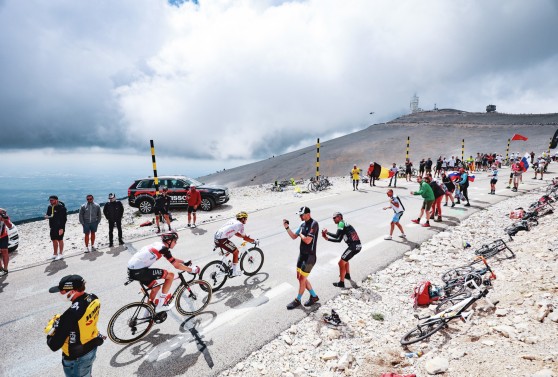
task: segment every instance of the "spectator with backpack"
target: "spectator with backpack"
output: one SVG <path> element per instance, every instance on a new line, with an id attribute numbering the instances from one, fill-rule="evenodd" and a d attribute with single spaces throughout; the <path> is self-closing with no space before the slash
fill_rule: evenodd
<path id="1" fill-rule="evenodd" d="M 390 189 L 386 192 L 389 199 L 389 206 L 382 209 L 386 210 L 390 208 L 394 210 L 394 215 L 390 224 L 390 234 L 383 239 L 388 240 L 392 240 L 393 232 L 396 225 L 401 232 L 400 237 L 406 239 L 406 235 L 400 222 L 401 217 L 404 213 L 405 209 L 401 201 L 398 196 L 394 197 L 393 195 L 393 191 L 394 190 Z"/>

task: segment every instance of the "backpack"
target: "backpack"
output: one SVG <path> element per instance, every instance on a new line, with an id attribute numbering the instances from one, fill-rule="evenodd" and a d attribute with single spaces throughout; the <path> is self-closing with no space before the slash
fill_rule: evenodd
<path id="1" fill-rule="evenodd" d="M 428 281 L 423 281 L 417 285 L 414 289 L 412 297 L 414 298 L 414 306 L 415 310 L 418 306 L 427 306 L 431 304 L 439 299 L 438 289 L 437 289 Z"/>
<path id="2" fill-rule="evenodd" d="M 397 196 L 396 195 L 397 201 L 398 199 L 400 205 L 401 205 L 402 210 L 405 211 L 405 207 L 402 202 L 400 198 Z"/>

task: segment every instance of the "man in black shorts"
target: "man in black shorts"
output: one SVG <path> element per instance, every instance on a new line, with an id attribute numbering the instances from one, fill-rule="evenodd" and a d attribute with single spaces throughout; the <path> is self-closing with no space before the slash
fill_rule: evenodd
<path id="1" fill-rule="evenodd" d="M 301 305 L 301 299 L 305 289 L 308 290 L 311 296 L 303 306 L 309 307 L 319 301 L 319 298 L 314 291 L 308 279 L 308 276 L 316 262 L 316 249 L 317 239 L 319 232 L 319 226 L 317 222 L 311 218 L 309 207 L 302 206 L 297 213 L 303 221 L 294 232 L 289 228 L 289 221 L 284 218 L 283 224 L 289 235 L 293 240 L 300 237 L 301 241 L 300 246 L 300 252 L 297 264 L 297 278 L 299 282 L 299 289 L 297 297 L 292 302 L 287 305 L 288 311 Z"/>
<path id="2" fill-rule="evenodd" d="M 347 244 L 348 248 L 343 253 L 338 263 L 340 272 L 339 278 L 339 282 L 334 282 L 333 285 L 337 287 L 344 288 L 345 286 L 344 279 L 350 279 L 350 267 L 349 263 L 350 259 L 361 251 L 362 247 L 359 237 L 353 226 L 352 226 L 343 220 L 343 215 L 339 212 L 335 212 L 333 215 L 333 220 L 338 227 L 335 234 L 328 232 L 326 228 L 322 230 L 322 237 L 328 241 L 335 242 L 341 242 L 343 239 Z"/>
<path id="3" fill-rule="evenodd" d="M 168 193 L 168 189 L 165 185 L 162 188 L 162 193 L 157 196 L 155 200 L 154 212 L 156 216 L 157 233 L 161 233 L 160 225 L 160 221 L 159 219 L 162 214 L 164 219 L 168 226 L 168 230 L 171 231 L 171 228 L 169 215 L 169 211 L 171 199 Z"/>
<path id="4" fill-rule="evenodd" d="M 65 230 L 65 226 L 67 219 L 67 211 L 65 205 L 59 201 L 57 195 L 50 195 L 49 200 L 50 204 L 45 215 L 45 219 L 49 219 L 50 235 L 53 245 L 53 254 L 49 259 L 59 260 L 63 258 L 64 243 L 63 238 Z"/>

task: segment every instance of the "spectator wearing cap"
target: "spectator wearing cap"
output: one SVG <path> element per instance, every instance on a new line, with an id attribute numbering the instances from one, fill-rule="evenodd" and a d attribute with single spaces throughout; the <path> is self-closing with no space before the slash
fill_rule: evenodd
<path id="1" fill-rule="evenodd" d="M 51 195 L 49 198 L 50 205 L 48 206 L 45 218 L 49 220 L 50 235 L 53 245 L 53 255 L 48 259 L 59 260 L 63 258 L 64 243 L 63 238 L 65 231 L 65 227 L 67 219 L 67 211 L 63 202 L 59 201 L 57 195 Z"/>
<path id="2" fill-rule="evenodd" d="M 121 226 L 124 211 L 124 207 L 120 201 L 116 200 L 116 197 L 114 193 L 110 193 L 108 196 L 109 202 L 106 203 L 103 209 L 103 213 L 108 222 L 109 228 L 109 247 L 114 247 L 113 238 L 113 230 L 116 225 L 118 236 L 119 244 L 122 245 L 124 244 L 122 232 L 122 224 Z"/>
<path id="3" fill-rule="evenodd" d="M 369 167 L 367 171 L 367 175 L 369 178 L 369 182 L 370 186 L 375 186 L 374 166 L 374 162 L 371 161 Z"/>
<path id="4" fill-rule="evenodd" d="M 67 275 L 61 279 L 58 285 L 49 289 L 49 293 L 56 293 L 64 300 L 71 302 L 71 306 L 61 315 L 55 315 L 45 329 L 47 336 L 47 344 L 52 351 L 62 350 L 62 363 L 64 372 L 67 377 L 82 376 L 91 376 L 92 367 L 96 356 L 97 347 L 103 344 L 104 338 L 99 332 L 97 326 L 100 309 L 100 299 L 94 294 L 85 293 L 85 280 L 79 275 Z"/>
<path id="5" fill-rule="evenodd" d="M 399 171 L 399 170 L 395 162 L 394 162 L 389 170 L 391 173 L 392 171 L 392 175 L 390 178 L 389 185 L 387 186 L 391 187 L 392 185 L 392 180 L 393 182 L 393 187 L 396 187 L 397 182 L 397 178 Z"/>
<path id="6" fill-rule="evenodd" d="M 310 297 L 304 306 L 308 307 L 313 305 L 319 301 L 319 298 L 313 289 L 308 277 L 317 260 L 316 252 L 317 240 L 319 233 L 319 225 L 311 216 L 309 207 L 303 206 L 296 213 L 302 221 L 296 230 L 291 230 L 289 226 L 289 220 L 283 219 L 283 225 L 290 237 L 294 240 L 300 237 L 300 251 L 297 263 L 297 279 L 299 282 L 299 288 L 297 297 L 292 302 L 287 305 L 287 309 L 291 310 L 301 305 L 302 296 L 305 290 L 309 290 Z"/>
<path id="7" fill-rule="evenodd" d="M 521 181 L 522 174 L 522 170 L 519 159 L 518 157 L 512 165 L 511 164 L 511 169 L 510 182 L 513 177 L 513 187 L 511 191 L 516 192 L 517 192 L 519 184 Z"/>
<path id="8" fill-rule="evenodd" d="M 196 212 L 198 207 L 201 203 L 201 193 L 197 190 L 195 185 L 191 185 L 188 192 L 188 227 L 196 228 Z M 191 223 L 192 216 L 194 221 Z"/>
<path id="9" fill-rule="evenodd" d="M 161 233 L 160 222 L 161 215 L 168 226 L 168 230 L 171 231 L 169 212 L 171 199 L 168 193 L 168 188 L 165 186 L 162 187 L 162 193 L 156 196 L 154 210 L 156 217 L 157 233 Z"/>
<path id="10" fill-rule="evenodd" d="M 352 177 L 353 189 L 353 191 L 358 190 L 358 186 L 360 179 L 360 177 L 361 169 L 357 167 L 356 163 L 350 173 Z"/>
<path id="11" fill-rule="evenodd" d="M 462 194 L 465 198 L 467 202 L 464 206 L 469 207 L 470 205 L 468 195 L 469 180 L 468 179 L 468 173 L 464 168 L 460 168 L 459 171 L 461 175 L 461 177 L 459 183 L 460 189 Z"/>
<path id="12" fill-rule="evenodd" d="M 8 247 L 9 239 L 8 230 L 14 227 L 11 222 L 6 210 L 0 208 L 0 251 L 2 259 L 0 263 L 0 276 L 4 276 L 8 274 L 9 252 Z M 1 266 L 3 262 L 3 267 Z"/>
<path id="13" fill-rule="evenodd" d="M 94 202 L 94 196 L 90 194 L 86 196 L 86 203 L 82 204 L 79 211 L 79 221 L 83 228 L 85 248 L 85 253 L 88 253 L 90 251 L 96 251 L 95 242 L 95 238 L 98 226 L 102 218 L 102 215 L 100 205 Z M 91 250 L 89 247 L 89 242 L 91 242 Z"/>

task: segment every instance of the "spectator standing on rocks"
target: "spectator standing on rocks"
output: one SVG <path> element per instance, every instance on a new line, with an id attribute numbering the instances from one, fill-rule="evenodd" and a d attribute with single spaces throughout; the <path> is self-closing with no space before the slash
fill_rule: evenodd
<path id="1" fill-rule="evenodd" d="M 390 224 L 390 234 L 383 239 L 388 240 L 392 240 L 393 232 L 396 225 L 401 232 L 400 237 L 406 239 L 406 235 L 405 234 L 402 226 L 400 223 L 401 218 L 404 213 L 404 209 L 399 197 L 393 197 L 393 190 L 390 189 L 386 192 L 389 199 L 389 206 L 382 209 L 385 210 L 392 208 L 394 213 L 392 220 Z"/>
<path id="2" fill-rule="evenodd" d="M 201 193 L 197 190 L 195 185 L 191 185 L 188 194 L 188 222 L 187 226 L 189 227 L 196 228 L 196 212 L 198 207 L 201 203 Z M 191 223 L 192 216 L 194 221 Z"/>
<path id="3" fill-rule="evenodd" d="M 358 169 L 356 163 L 351 171 L 353 187 L 353 191 L 358 190 L 358 186 L 360 178 L 361 169 L 359 167 Z"/>
<path id="4" fill-rule="evenodd" d="M 338 263 L 340 272 L 339 277 L 339 281 L 332 284 L 336 287 L 345 288 L 344 280 L 346 279 L 350 280 L 350 268 L 349 261 L 357 254 L 361 251 L 362 247 L 361 242 L 357 233 L 353 226 L 348 223 L 343 219 L 343 215 L 339 212 L 335 212 L 333 215 L 333 220 L 337 227 L 337 233 L 329 233 L 326 228 L 322 230 L 322 237 L 328 241 L 335 242 L 341 242 L 343 239 L 347 244 L 348 248 L 343 253 Z"/>
<path id="5" fill-rule="evenodd" d="M 71 306 L 60 316 L 56 315 L 52 320 L 47 337 L 47 344 L 52 351 L 62 350 L 62 362 L 64 373 L 67 377 L 91 376 L 92 367 L 96 356 L 97 347 L 103 344 L 104 338 L 99 332 L 97 326 L 100 310 L 100 299 L 94 294 L 85 293 L 85 281 L 80 275 L 67 275 L 61 279 L 58 285 L 49 289 L 49 293 L 57 293 L 64 299 L 71 302 Z"/>
<path id="6" fill-rule="evenodd" d="M 116 200 L 116 197 L 114 193 L 110 193 L 108 196 L 109 202 L 105 204 L 103 209 L 103 213 L 108 222 L 109 228 L 109 247 L 113 247 L 113 234 L 114 228 L 116 225 L 118 236 L 119 244 L 122 245 L 124 244 L 122 232 L 122 224 L 121 226 L 124 210 L 124 208 L 121 202 Z"/>
<path id="7" fill-rule="evenodd" d="M 8 274 L 9 252 L 8 247 L 9 241 L 9 237 L 8 230 L 13 228 L 13 224 L 11 222 L 6 210 L 0 208 L 0 253 L 2 259 L 0 265 L 1 267 L 3 262 L 3 267 L 0 268 L 0 276 L 4 276 Z"/>
<path id="8" fill-rule="evenodd" d="M 417 181 L 419 184 L 419 191 L 413 192 L 409 192 L 413 195 L 421 195 L 423 199 L 423 204 L 418 218 L 411 220 L 414 223 L 419 224 L 423 214 L 426 214 L 426 223 L 421 225 L 424 227 L 430 227 L 429 218 L 430 220 L 430 212 L 435 199 L 433 191 L 430 185 L 426 182 L 422 180 L 422 177 L 418 176 Z"/>
<path id="9" fill-rule="evenodd" d="M 496 184 L 498 180 L 498 169 L 497 164 L 493 164 L 491 168 L 492 169 L 490 173 L 490 186 L 491 190 L 489 194 L 495 195 L 495 192 Z"/>
<path id="10" fill-rule="evenodd" d="M 165 186 L 162 187 L 162 192 L 156 197 L 155 202 L 154 210 L 156 217 L 157 233 L 161 233 L 160 222 L 161 215 L 168 226 L 168 230 L 171 231 L 169 212 L 171 199 L 168 193 L 168 188 Z"/>
<path id="11" fill-rule="evenodd" d="M 406 181 L 409 182 L 411 181 L 412 177 L 412 169 L 413 165 L 411 161 L 407 158 L 405 162 L 405 167 Z"/>
<path id="12" fill-rule="evenodd" d="M 308 290 L 311 296 L 304 306 L 309 307 L 319 301 L 319 298 L 313 289 L 308 277 L 317 260 L 316 254 L 317 238 L 319 234 L 319 226 L 317 222 L 311 218 L 310 209 L 304 205 L 297 212 L 302 222 L 294 232 L 289 227 L 289 220 L 283 219 L 283 225 L 289 235 L 293 240 L 300 237 L 300 252 L 297 264 L 297 278 L 299 282 L 299 289 L 297 297 L 293 301 L 287 305 L 287 309 L 291 310 L 301 305 L 302 294 L 304 293 L 305 289 Z"/>
<path id="13" fill-rule="evenodd" d="M 374 162 L 371 161 L 369 167 L 367 171 L 367 175 L 369 178 L 369 183 L 371 187 L 376 185 L 375 184 L 374 167 Z"/>
<path id="14" fill-rule="evenodd" d="M 393 187 L 396 187 L 397 182 L 397 178 L 399 171 L 399 170 L 395 162 L 394 162 L 389 170 L 389 171 L 393 173 L 393 174 L 390 179 L 389 184 L 388 186 L 391 187 L 392 185 L 392 180 L 394 184 Z"/>
<path id="15" fill-rule="evenodd" d="M 86 202 L 80 207 L 79 214 L 79 221 L 83 228 L 85 248 L 85 253 L 88 253 L 90 251 L 96 251 L 95 242 L 95 237 L 97 229 L 102 217 L 100 205 L 94 202 L 94 198 L 91 194 L 86 196 Z M 91 250 L 89 247 L 89 243 L 91 240 Z"/>
<path id="16" fill-rule="evenodd" d="M 67 218 L 67 211 L 65 205 L 59 201 L 57 195 L 50 195 L 49 200 L 50 204 L 44 218 L 49 220 L 50 235 L 53 245 L 53 254 L 49 259 L 59 260 L 63 258 L 64 241 L 63 240 Z"/>

